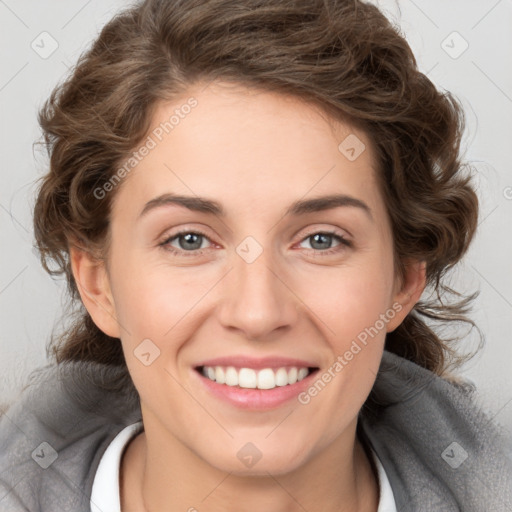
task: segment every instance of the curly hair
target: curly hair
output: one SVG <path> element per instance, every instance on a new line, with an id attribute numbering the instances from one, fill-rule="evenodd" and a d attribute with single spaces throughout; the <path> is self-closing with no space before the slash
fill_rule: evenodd
<path id="1" fill-rule="evenodd" d="M 329 119 L 347 121 L 367 134 L 378 158 L 379 184 L 391 221 L 396 275 L 403 276 L 409 257 L 426 261 L 427 288 L 432 289 L 434 298 L 420 300 L 398 328 L 387 334 L 385 348 L 441 375 L 464 360 L 453 345 L 457 338 L 443 339 L 436 331 L 435 322 L 463 321 L 476 326 L 466 315 L 476 293 L 466 297 L 445 284 L 446 273 L 464 256 L 477 228 L 478 202 L 467 166 L 460 161 L 460 145 L 465 123 L 462 106 L 450 92 L 439 92 L 431 81 L 417 69 L 416 59 L 401 32 L 373 5 L 357 0 L 147 0 L 120 12 L 107 24 L 64 81 L 56 87 L 38 113 L 49 158 L 49 172 L 42 177 L 34 210 L 35 238 L 43 266 L 52 275 L 66 275 L 71 306 L 76 306 L 72 323 L 60 334 L 53 333 L 49 347 L 57 361 L 87 360 L 116 365 L 125 365 L 120 339 L 108 337 L 94 323 L 81 302 L 70 264 L 69 249 L 73 242 L 104 257 L 109 237 L 109 217 L 114 191 L 99 200 L 93 198 L 93 190 L 110 180 L 118 166 L 147 134 L 157 102 L 182 97 L 194 83 L 220 80 L 297 97 L 320 107 Z M 449 304 L 442 301 L 444 295 L 456 295 L 458 300 Z"/>

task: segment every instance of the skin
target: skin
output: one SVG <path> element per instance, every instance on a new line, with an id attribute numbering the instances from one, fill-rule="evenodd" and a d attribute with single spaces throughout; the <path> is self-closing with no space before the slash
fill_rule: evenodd
<path id="1" fill-rule="evenodd" d="M 71 248 L 72 269 L 85 305 L 97 326 L 110 336 L 120 338 L 130 374 L 139 393 L 145 430 L 130 443 L 121 461 L 121 510 L 218 511 L 377 511 L 378 489 L 376 475 L 356 435 L 357 416 L 374 383 L 384 347 L 385 335 L 397 327 L 418 300 L 425 286 L 425 264 L 410 260 L 404 280 L 394 275 L 391 226 L 375 176 L 376 161 L 368 136 L 346 124 L 326 118 L 318 109 L 298 99 L 217 82 L 206 88 L 196 86 L 177 102 L 159 104 L 154 114 L 152 129 L 169 116 L 192 95 L 199 104 L 132 170 L 115 193 L 111 219 L 111 242 L 106 265 L 81 249 Z M 202 360 L 226 355 L 287 356 L 313 361 L 324 373 L 364 329 L 374 324 L 394 304 L 402 308 L 307 406 L 294 401 L 264 412 L 242 410 L 217 400 L 201 385 L 193 367 Z M 172 205 L 157 208 L 138 218 L 145 204 L 153 198 L 168 192 L 217 200 L 226 210 L 225 218 Z M 293 201 L 335 193 L 351 195 L 369 205 L 371 217 L 361 207 L 345 206 L 293 216 L 282 216 Z M 166 247 L 158 245 L 181 229 L 204 231 L 200 256 L 182 238 L 173 238 Z M 149 339 L 160 349 L 160 356 L 146 367 L 133 353 L 143 339 Z M 355 134 L 367 148 L 352 162 L 337 147 L 350 134 Z M 235 251 L 247 236 L 254 237 L 263 252 L 250 264 Z M 248 441 L 254 444 L 263 456 L 251 469 L 244 466 L 236 454 Z M 326 250 L 310 235 L 335 230 L 353 244 L 348 248 L 335 237 L 328 238 Z M 167 247 L 172 246 L 183 254 L 174 256 Z M 329 255 L 320 254 L 331 248 L 336 251 Z"/>

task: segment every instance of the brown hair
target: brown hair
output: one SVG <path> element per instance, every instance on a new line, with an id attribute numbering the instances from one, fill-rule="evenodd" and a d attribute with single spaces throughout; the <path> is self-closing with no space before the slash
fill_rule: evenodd
<path id="1" fill-rule="evenodd" d="M 147 134 L 156 102 L 181 97 L 192 84 L 218 79 L 294 96 L 317 105 L 332 118 L 348 121 L 364 130 L 374 145 L 380 170 L 379 181 L 392 224 L 396 270 L 400 276 L 409 257 L 426 261 L 427 283 L 436 297 L 419 301 L 396 331 L 387 334 L 385 348 L 439 374 L 464 359 L 451 345 L 457 338 L 441 339 L 430 320 L 444 325 L 449 321 L 473 322 L 465 316 L 476 293 L 466 298 L 443 283 L 445 274 L 464 256 L 477 227 L 478 201 L 458 153 L 465 122 L 462 107 L 449 92 L 441 93 L 417 67 L 414 55 L 402 35 L 375 6 L 354 0 L 148 0 L 116 15 L 103 29 L 91 48 L 82 55 L 66 81 L 57 86 L 38 114 L 50 158 L 50 170 L 42 179 L 34 211 L 35 235 L 43 266 L 52 275 L 65 274 L 76 320 L 58 336 L 52 336 L 53 354 L 59 363 L 66 360 L 88 360 L 117 365 L 125 365 L 120 340 L 105 335 L 94 323 L 81 303 L 71 270 L 68 244 L 75 240 L 92 251 L 105 254 L 109 231 L 109 213 L 114 190 L 98 201 L 92 191 L 110 180 L 120 164 Z M 446 294 L 463 298 L 449 305 L 442 300 Z"/>

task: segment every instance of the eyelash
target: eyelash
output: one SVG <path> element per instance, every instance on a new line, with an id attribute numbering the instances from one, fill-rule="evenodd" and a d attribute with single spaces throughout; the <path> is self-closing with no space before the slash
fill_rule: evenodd
<path id="1" fill-rule="evenodd" d="M 198 249 L 191 251 L 186 251 L 177 249 L 169 245 L 170 242 L 178 238 L 182 235 L 189 234 L 199 235 L 212 242 L 207 235 L 199 230 L 182 230 L 165 239 L 165 240 L 158 245 L 173 255 L 180 256 L 199 256 L 203 255 L 205 251 L 202 249 Z M 328 256 L 339 252 L 345 248 L 353 248 L 353 243 L 336 231 L 323 230 L 319 231 L 313 231 L 302 238 L 300 243 L 316 234 L 319 234 L 331 236 L 337 239 L 341 243 L 337 246 L 329 249 L 321 250 L 309 249 L 315 253 L 315 255 Z"/>

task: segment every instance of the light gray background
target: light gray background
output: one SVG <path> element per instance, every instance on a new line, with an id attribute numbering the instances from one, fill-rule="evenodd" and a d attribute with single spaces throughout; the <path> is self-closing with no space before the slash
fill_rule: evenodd
<path id="1" fill-rule="evenodd" d="M 464 374 L 477 384 L 483 405 L 512 433 L 512 252 L 512 172 L 509 154 L 512 142 L 512 0 L 401 0 L 399 12 L 396 2 L 373 0 L 395 20 L 413 48 L 420 68 L 439 88 L 453 92 L 464 104 L 468 123 L 464 140 L 465 158 L 476 167 L 481 203 L 481 217 L 476 239 L 469 253 L 454 276 L 454 285 L 461 291 L 482 290 L 472 316 L 486 335 L 486 347 L 464 368 Z M 0 76 L 1 148 L 0 227 L 1 231 L 0 300 L 0 403 L 13 400 L 29 371 L 46 362 L 45 348 L 53 327 L 60 318 L 65 300 L 65 287 L 62 281 L 53 282 L 42 269 L 34 252 L 31 213 L 36 187 L 35 180 L 44 173 L 47 163 L 44 153 L 32 147 L 40 135 L 36 120 L 37 110 L 53 88 L 114 13 L 129 3 L 116 0 L 74 0 L 70 1 L 0 0 L 0 22 L 1 72 Z M 59 45 L 51 55 L 52 45 Z"/>

